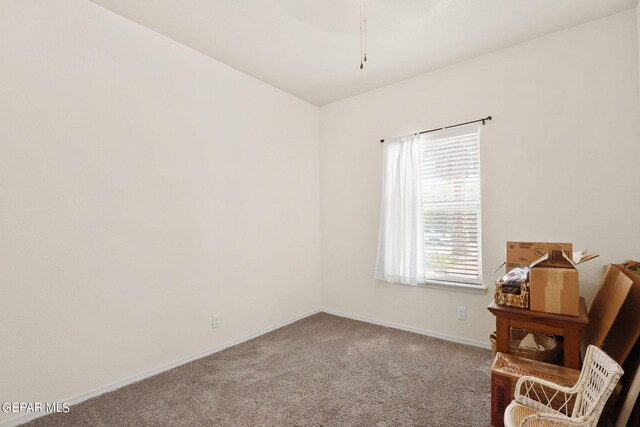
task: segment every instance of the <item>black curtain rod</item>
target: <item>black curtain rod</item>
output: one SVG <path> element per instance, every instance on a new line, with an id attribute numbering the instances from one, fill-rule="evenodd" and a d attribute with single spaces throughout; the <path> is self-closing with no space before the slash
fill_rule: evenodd
<path id="1" fill-rule="evenodd" d="M 467 122 L 448 126 L 419 132 L 416 134 L 424 134 L 447 129 L 465 125 L 475 123 L 482 122 L 483 125 L 485 125 L 487 120 L 488 121 L 492 120 L 492 116 L 486 116 L 488 117 L 484 118 Z M 382 139 L 381 138 L 380 143 L 384 143 L 385 141 L 386 140 Z"/>

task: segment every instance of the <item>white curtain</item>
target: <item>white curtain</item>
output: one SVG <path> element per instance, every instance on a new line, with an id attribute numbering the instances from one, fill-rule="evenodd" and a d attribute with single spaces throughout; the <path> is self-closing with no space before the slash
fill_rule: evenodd
<path id="1" fill-rule="evenodd" d="M 425 282 L 423 236 L 423 224 L 421 182 L 420 135 L 413 135 L 385 141 L 383 151 L 383 187 L 377 260 L 374 278 L 390 282 L 414 285 Z"/>

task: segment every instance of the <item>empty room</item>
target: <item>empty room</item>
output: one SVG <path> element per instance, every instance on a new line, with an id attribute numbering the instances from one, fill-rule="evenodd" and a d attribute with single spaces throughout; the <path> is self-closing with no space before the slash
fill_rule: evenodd
<path id="1" fill-rule="evenodd" d="M 622 427 L 640 425 L 640 15 L 639 0 L 0 0 L 0 426 L 473 426 L 516 427 L 579 426 Z"/>

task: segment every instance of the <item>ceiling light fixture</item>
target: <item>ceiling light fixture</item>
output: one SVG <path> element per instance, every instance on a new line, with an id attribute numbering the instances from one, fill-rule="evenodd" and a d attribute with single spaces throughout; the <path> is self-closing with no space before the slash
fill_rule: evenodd
<path id="1" fill-rule="evenodd" d="M 360 0 L 360 60 L 361 58 L 360 67 L 361 71 L 364 67 L 364 63 L 367 61 L 366 44 L 366 9 L 365 0 Z"/>

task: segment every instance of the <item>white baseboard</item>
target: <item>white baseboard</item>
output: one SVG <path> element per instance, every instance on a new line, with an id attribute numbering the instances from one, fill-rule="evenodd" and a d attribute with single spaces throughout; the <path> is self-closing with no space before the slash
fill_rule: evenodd
<path id="1" fill-rule="evenodd" d="M 449 335 L 423 329 L 346 313 L 331 309 L 317 309 L 312 311 L 278 323 L 250 334 L 231 340 L 209 349 L 197 353 L 156 368 L 90 391 L 65 400 L 71 406 L 75 405 L 89 399 L 131 384 L 182 365 L 215 353 L 265 334 L 317 313 L 322 312 L 337 316 L 415 333 L 454 342 L 489 349 L 491 345 L 487 343 Z M 50 414 L 50 412 L 27 413 L 0 423 L 0 427 L 13 427 Z"/>
<path id="2" fill-rule="evenodd" d="M 322 309 L 317 309 L 312 311 L 278 323 L 239 338 L 225 342 L 212 348 L 194 354 L 145 372 L 133 376 L 73 397 L 64 401 L 71 406 L 75 405 L 89 399 L 134 383 L 182 365 L 218 352 L 235 345 L 242 343 L 275 330 L 322 311 Z M 38 412 L 36 413 L 29 413 L 1 422 L 0 427 L 13 427 L 50 414 L 50 412 Z"/>
<path id="3" fill-rule="evenodd" d="M 391 322 L 383 321 L 366 317 L 347 313 L 331 309 L 322 309 L 323 312 L 334 315 L 364 322 L 383 326 L 415 333 L 441 339 L 448 341 L 489 349 L 491 348 L 489 343 L 450 335 L 424 329 L 395 323 Z"/>

